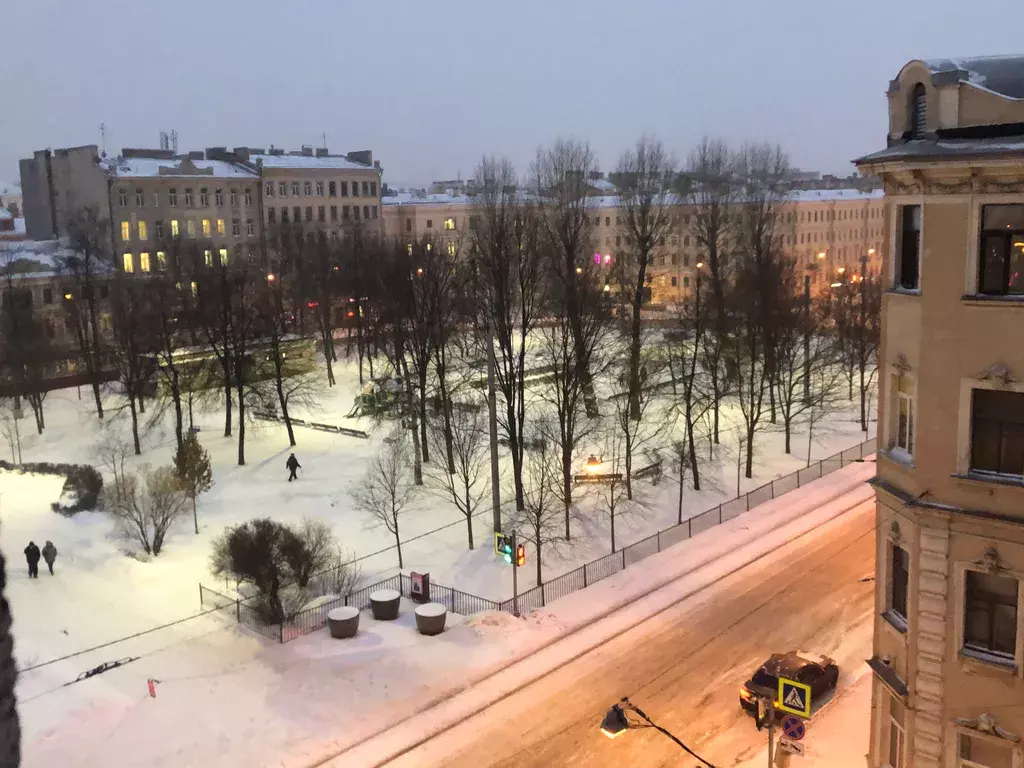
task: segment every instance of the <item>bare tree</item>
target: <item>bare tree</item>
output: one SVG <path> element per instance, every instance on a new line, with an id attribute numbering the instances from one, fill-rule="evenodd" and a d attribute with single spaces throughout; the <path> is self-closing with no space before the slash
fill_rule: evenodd
<path id="1" fill-rule="evenodd" d="M 109 221 L 100 217 L 96 208 L 87 207 L 74 212 L 67 223 L 70 253 L 58 259 L 58 269 L 70 283 L 70 290 L 66 293 L 64 305 L 78 344 L 80 357 L 84 365 L 93 392 L 98 418 L 104 418 L 100 389 L 104 349 L 99 317 L 100 295 L 113 268 L 110 255 Z"/>
<path id="2" fill-rule="evenodd" d="M 0 376 L 5 388 L 15 399 L 15 404 L 20 411 L 20 398 L 24 397 L 32 408 L 38 433 L 42 434 L 45 425 L 44 404 L 48 391 L 48 375 L 55 358 L 55 352 L 51 338 L 53 330 L 49 320 L 44 320 L 33 306 L 31 291 L 19 287 L 16 277 L 17 261 L 12 253 L 0 250 L 0 268 L 3 272 L 2 302 L 0 306 Z"/>
<path id="3" fill-rule="evenodd" d="M 439 424 L 435 419 L 428 434 L 436 452 L 443 453 L 450 446 L 452 453 L 453 469 L 437 464 L 432 472 L 435 479 L 441 486 L 444 496 L 449 498 L 466 520 L 468 548 L 474 550 L 473 518 L 489 491 L 489 471 L 487 447 L 487 425 L 484 411 L 480 408 L 460 406 L 452 411 L 448 420 L 447 432 L 443 422 Z"/>
<path id="4" fill-rule="evenodd" d="M 629 397 L 629 391 L 611 398 L 615 408 L 614 432 L 615 450 L 624 472 L 623 484 L 627 499 L 632 500 L 634 495 L 633 476 L 636 458 L 655 445 L 657 438 L 663 434 L 669 423 L 668 416 L 657 397 L 657 381 L 661 373 L 661 364 L 657 357 L 650 332 L 645 332 L 642 338 L 642 349 L 637 391 L 635 399 Z M 619 381 L 628 381 L 630 376 L 631 356 L 628 350 L 619 358 Z"/>
<path id="5" fill-rule="evenodd" d="M 144 395 L 153 375 L 153 353 L 158 345 L 151 331 L 157 322 L 149 298 L 151 287 L 147 282 L 141 282 L 119 273 L 111 282 L 110 305 L 112 324 L 111 343 L 109 347 L 110 356 L 129 409 L 135 454 L 142 454 L 139 432 L 139 413 L 144 411 Z"/>
<path id="6" fill-rule="evenodd" d="M 866 271 L 866 257 L 862 257 L 862 268 L 857 280 L 844 282 L 835 292 L 835 307 L 834 314 L 838 333 L 842 344 L 843 354 L 849 370 L 857 377 L 860 412 L 861 431 L 868 432 L 869 395 L 874 387 L 877 374 L 877 358 L 881 335 L 880 320 L 882 297 L 881 280 Z"/>
<path id="7" fill-rule="evenodd" d="M 172 466 L 152 468 L 145 468 L 138 474 L 121 471 L 115 483 L 114 492 L 105 498 L 105 507 L 120 525 L 125 536 L 138 542 L 147 554 L 159 555 L 162 550 L 166 534 L 174 523 L 184 515 L 187 509 L 188 495 Z"/>
<path id="8" fill-rule="evenodd" d="M 692 232 L 701 253 L 699 258 L 707 265 L 710 281 L 711 302 L 710 317 L 716 339 L 724 339 L 728 328 L 728 315 L 725 297 L 730 265 L 727 249 L 731 234 L 730 225 L 730 213 L 736 200 L 737 186 L 735 158 L 723 141 L 705 138 L 688 158 L 684 198 L 694 210 Z M 713 438 L 715 443 L 719 442 L 720 405 L 728 389 L 728 383 L 723 376 L 723 370 L 715 359 L 707 366 L 713 398 Z M 716 356 L 722 345 L 713 338 L 707 350 Z"/>
<path id="9" fill-rule="evenodd" d="M 594 237 L 594 199 L 590 194 L 590 177 L 597 169 L 596 158 L 588 144 L 559 138 L 551 148 L 539 150 L 533 167 L 534 185 L 539 194 L 539 203 L 542 245 L 548 253 L 549 264 L 556 288 L 558 311 L 562 313 L 572 336 L 573 373 L 580 378 L 587 415 L 595 418 L 598 414 L 598 402 L 594 392 L 591 359 L 593 352 L 594 301 L 592 295 L 597 282 L 594 261 L 590 258 Z"/>
<path id="10" fill-rule="evenodd" d="M 535 552 L 535 572 L 537 585 L 543 584 L 543 556 L 545 552 L 558 547 L 566 542 L 562 529 L 562 512 L 559 500 L 560 472 L 558 468 L 560 461 L 558 456 L 548 448 L 548 442 L 541 436 L 530 442 L 537 446 L 526 451 L 524 478 L 526 488 L 524 509 L 515 511 L 512 523 L 518 539 L 532 544 Z"/>
<path id="11" fill-rule="evenodd" d="M 621 234 L 623 247 L 616 257 L 613 274 L 618 285 L 628 343 L 628 399 L 632 419 L 640 419 L 640 375 L 643 328 L 642 307 L 649 299 L 650 268 L 653 264 L 655 251 L 672 229 L 672 208 L 677 200 L 670 190 L 676 171 L 674 164 L 661 142 L 653 137 L 644 136 L 637 143 L 634 149 L 624 154 L 619 164 L 615 179 L 620 189 Z"/>
<path id="12" fill-rule="evenodd" d="M 526 356 L 529 337 L 538 319 L 544 282 L 543 255 L 539 246 L 540 228 L 535 209 L 517 189 L 515 169 L 509 161 L 484 158 L 478 167 L 476 176 L 482 187 L 479 206 L 479 222 L 473 233 L 474 264 L 478 281 L 477 295 L 482 316 L 479 326 L 488 328 L 491 335 L 485 335 L 484 352 L 495 357 L 495 380 L 506 406 L 498 413 L 498 421 L 509 442 L 517 511 L 524 508 L 523 482 Z"/>
<path id="13" fill-rule="evenodd" d="M 370 514 L 378 525 L 382 526 L 394 536 L 398 557 L 398 568 L 404 567 L 401 545 L 400 520 L 412 502 L 413 486 L 409 474 L 408 450 L 401 431 L 396 431 L 386 440 L 379 450 L 370 460 L 366 473 L 357 487 L 351 491 L 351 497 L 358 508 Z"/>

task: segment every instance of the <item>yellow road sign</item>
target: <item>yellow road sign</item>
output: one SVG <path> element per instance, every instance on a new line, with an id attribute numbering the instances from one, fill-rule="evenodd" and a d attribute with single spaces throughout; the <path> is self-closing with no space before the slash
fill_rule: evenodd
<path id="1" fill-rule="evenodd" d="M 777 707 L 786 712 L 807 718 L 811 717 L 811 687 L 804 683 L 780 677 L 779 682 L 779 691 Z"/>

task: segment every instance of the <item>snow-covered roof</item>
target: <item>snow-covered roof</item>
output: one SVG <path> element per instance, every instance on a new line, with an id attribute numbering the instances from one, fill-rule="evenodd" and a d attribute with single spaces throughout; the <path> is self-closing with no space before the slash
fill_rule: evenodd
<path id="1" fill-rule="evenodd" d="M 935 76 L 947 73 L 957 76 L 958 80 L 1016 99 L 1024 99 L 1024 55 L 1006 55 L 962 58 L 942 58 L 922 61 Z"/>
<path id="2" fill-rule="evenodd" d="M 255 164 L 258 160 L 262 160 L 264 168 L 293 169 L 338 169 L 361 170 L 376 170 L 374 166 L 353 161 L 344 156 L 334 155 L 318 157 L 314 156 L 285 154 L 281 155 L 273 154 L 249 154 L 249 162 Z"/>
<path id="3" fill-rule="evenodd" d="M 0 220 L 8 220 L 14 218 L 12 213 L 5 208 L 0 208 Z"/>
<path id="4" fill-rule="evenodd" d="M 446 194 L 416 195 L 412 193 L 401 193 L 382 198 L 382 205 L 462 205 L 476 202 L 474 198 Z"/>
<path id="5" fill-rule="evenodd" d="M 119 157 L 103 161 L 108 170 L 118 177 L 137 178 L 165 176 L 187 178 L 254 178 L 258 175 L 253 171 L 239 164 L 218 160 L 193 160 L 186 158 L 167 159 L 142 157 Z"/>
<path id="6" fill-rule="evenodd" d="M 607 179 L 602 178 L 600 179 L 589 179 L 588 184 L 595 189 L 607 192 L 617 192 L 617 187 L 612 182 Z"/>
<path id="7" fill-rule="evenodd" d="M 59 258 L 70 253 L 65 244 L 58 240 L 42 241 L 19 240 L 15 241 L 4 241 L 0 248 L 0 253 L 15 260 L 22 260 L 36 262 L 41 266 L 30 271 L 19 271 L 19 275 L 36 277 L 54 274 L 57 270 L 57 262 Z"/>
<path id="8" fill-rule="evenodd" d="M 15 227 L 15 232 L 19 234 L 26 234 L 26 225 L 24 217 L 19 217 L 14 219 Z"/>
<path id="9" fill-rule="evenodd" d="M 802 203 L 819 202 L 881 200 L 884 196 L 884 190 L 879 189 L 868 191 L 863 191 L 855 189 L 825 189 L 821 190 L 802 190 L 794 192 L 791 198 L 793 202 Z"/>
<path id="10" fill-rule="evenodd" d="M 1024 154 L 1024 137 L 1010 137 L 1004 138 L 974 139 L 913 140 L 902 144 L 898 144 L 854 160 L 855 164 L 869 164 L 894 160 L 911 161 L 921 159 L 946 158 L 954 159 L 1005 154 Z"/>

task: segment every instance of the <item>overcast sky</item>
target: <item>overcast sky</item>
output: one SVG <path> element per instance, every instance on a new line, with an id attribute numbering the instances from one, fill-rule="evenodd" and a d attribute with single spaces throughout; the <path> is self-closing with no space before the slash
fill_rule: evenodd
<path id="1" fill-rule="evenodd" d="M 220 145 L 279 146 L 321 145 L 324 132 L 331 152 L 371 148 L 392 185 L 469 175 L 482 153 L 504 154 L 525 170 L 538 146 L 564 135 L 590 140 L 605 171 L 613 169 L 622 150 L 645 131 L 659 135 L 680 158 L 705 133 L 735 142 L 751 139 L 780 142 L 800 168 L 847 173 L 850 159 L 885 144 L 887 83 L 910 58 L 1015 53 L 1024 48 L 1012 31 L 1024 28 L 1024 3 L 1009 0 L 933 0 L 925 4 L 903 0 L 703 0 L 519 0 L 499 4 L 485 0 L 289 0 L 285 2 L 261 0 L 30 0 L 2 3 L 0 34 L 4 78 L 0 101 L 0 180 L 17 181 L 17 159 L 37 150 L 101 142 L 99 125 L 106 124 L 106 150 L 158 146 L 159 130 L 178 130 L 181 150 Z"/>

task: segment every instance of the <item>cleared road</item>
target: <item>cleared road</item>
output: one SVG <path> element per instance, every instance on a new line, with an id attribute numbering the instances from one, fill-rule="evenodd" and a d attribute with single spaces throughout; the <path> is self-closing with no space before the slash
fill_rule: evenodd
<path id="1" fill-rule="evenodd" d="M 738 706 L 738 688 L 771 652 L 799 649 L 830 654 L 848 671 L 870 656 L 874 561 L 874 504 L 867 502 L 652 618 L 388 764 L 389 768 L 517 766 L 695 766 L 699 763 L 652 729 L 631 731 L 612 741 L 601 734 L 598 725 L 607 708 L 624 695 L 716 766 L 730 766 L 757 753 L 767 741 Z M 806 741 L 813 741 L 813 718 Z"/>

